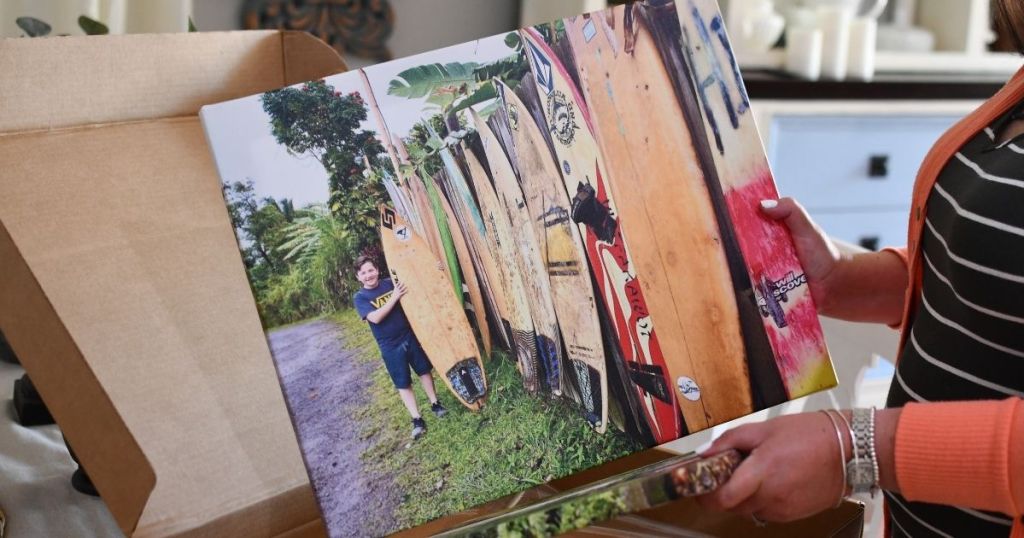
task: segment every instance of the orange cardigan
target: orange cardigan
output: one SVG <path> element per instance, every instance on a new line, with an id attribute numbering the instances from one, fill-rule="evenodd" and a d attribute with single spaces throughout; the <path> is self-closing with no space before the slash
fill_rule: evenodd
<path id="1" fill-rule="evenodd" d="M 1005 513 L 1015 518 L 1011 538 L 1024 538 L 1024 398 L 1010 398 L 1005 400 L 962 402 L 912 403 L 904 407 L 897 425 L 895 447 L 895 473 L 902 495 L 909 500 L 960 506 Z M 1002 90 L 944 134 L 927 155 L 917 176 L 912 201 L 907 249 L 895 251 L 907 265 L 910 278 L 900 328 L 902 349 L 908 335 L 908 320 L 919 305 L 922 281 L 920 242 L 928 197 L 940 171 L 966 142 L 1024 98 L 1024 68 L 1021 68 Z M 1024 376 L 1024 364 L 1019 375 Z"/>

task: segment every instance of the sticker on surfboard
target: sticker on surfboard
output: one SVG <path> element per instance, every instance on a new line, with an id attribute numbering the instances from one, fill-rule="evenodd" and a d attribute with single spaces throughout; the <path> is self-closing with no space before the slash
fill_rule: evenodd
<path id="1" fill-rule="evenodd" d="M 411 236 L 410 230 L 406 225 L 400 225 L 393 228 L 393 232 L 395 236 L 399 241 L 406 242 L 410 240 Z"/>
<path id="2" fill-rule="evenodd" d="M 677 381 L 677 385 L 681 394 L 688 400 L 695 402 L 700 400 L 701 396 L 701 392 L 700 388 L 692 378 L 684 376 L 680 376 Z"/>

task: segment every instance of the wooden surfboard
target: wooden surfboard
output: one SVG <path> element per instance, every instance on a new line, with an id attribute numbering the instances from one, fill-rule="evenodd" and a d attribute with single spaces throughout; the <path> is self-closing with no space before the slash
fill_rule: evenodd
<path id="1" fill-rule="evenodd" d="M 446 183 L 446 190 L 449 192 L 457 225 L 467 239 L 470 254 L 475 265 L 477 274 L 480 278 L 482 287 L 487 291 L 485 298 L 492 317 L 496 320 L 506 344 L 511 345 L 511 336 L 505 333 L 505 327 L 500 321 L 504 314 L 501 308 L 505 301 L 499 297 L 502 291 L 496 280 L 500 278 L 496 273 L 496 263 L 486 245 L 486 231 L 481 215 L 464 176 L 449 148 L 445 147 L 439 151 L 445 169 L 441 176 Z"/>
<path id="2" fill-rule="evenodd" d="M 512 229 L 506 212 L 481 165 L 471 151 L 466 150 L 465 154 L 470 163 L 470 179 L 476 192 L 480 210 L 487 231 L 488 243 L 492 247 L 495 258 L 501 271 L 502 284 L 506 291 L 508 318 L 514 340 L 514 350 L 526 390 L 532 394 L 541 390 L 540 367 L 535 332 L 523 278 L 516 259 L 518 255 Z M 472 109 L 472 119 L 477 129 L 488 128 Z M 497 142 L 484 138 L 484 144 Z"/>
<path id="3" fill-rule="evenodd" d="M 653 436 L 659 444 L 678 438 L 683 432 L 677 393 L 673 386 L 669 359 L 675 361 L 681 357 L 666 355 L 661 344 L 660 331 L 656 332 L 645 291 L 640 279 L 645 277 L 638 269 L 625 242 L 619 222 L 619 201 L 614 198 L 605 180 L 598 150 L 571 81 L 564 69 L 532 31 L 521 32 L 541 98 L 546 100 L 544 109 L 564 179 L 563 188 L 574 197 L 573 216 L 585 237 L 587 253 L 616 331 L 622 357 L 626 360 L 632 388 L 637 395 Z"/>
<path id="4" fill-rule="evenodd" d="M 500 262 L 500 258 L 492 233 L 486 225 L 487 217 L 480 204 L 478 193 L 476 208 L 485 226 L 482 234 L 478 233 L 468 234 L 476 244 L 476 248 L 482 252 L 480 258 L 490 283 L 500 317 L 505 323 L 509 323 L 512 318 L 510 311 L 508 286 L 506 285 L 504 271 Z M 460 145 L 459 152 L 463 157 L 467 166 L 467 173 L 464 181 L 467 189 L 471 189 L 476 193 L 475 178 L 481 178 L 489 182 L 488 176 L 478 159 L 467 149 Z M 482 254 L 486 251 L 486 255 Z"/>
<path id="5" fill-rule="evenodd" d="M 456 228 L 451 234 L 459 263 L 473 308 L 473 314 L 486 355 L 489 359 L 491 352 L 491 341 L 489 328 L 486 318 L 484 303 L 477 277 L 470 255 L 469 248 L 461 232 Z M 453 227 L 458 225 L 453 211 L 447 199 L 438 193 L 438 197 L 446 217 L 447 222 L 452 223 Z M 434 187 L 428 184 L 428 188 Z"/>
<path id="6" fill-rule="evenodd" d="M 408 177 L 408 186 L 411 197 L 412 204 L 420 216 L 420 220 L 424 229 L 424 238 L 430 251 L 434 256 L 436 261 L 442 261 L 443 271 L 451 282 L 451 270 L 447 263 L 442 239 L 429 199 L 423 180 L 415 175 Z"/>
<path id="7" fill-rule="evenodd" d="M 392 277 L 395 281 L 405 283 L 409 291 L 401 300 L 401 305 L 415 334 L 426 354 L 448 388 L 464 406 L 475 411 L 480 409 L 487 395 L 487 381 L 477 345 L 460 301 L 451 293 L 450 280 L 438 267 L 424 240 L 417 235 L 394 210 L 386 206 L 380 206 L 380 219 L 382 248 Z"/>
<path id="8" fill-rule="evenodd" d="M 687 113 L 703 119 L 705 145 L 714 161 L 714 165 L 760 307 L 763 320 L 788 397 L 792 399 L 835 386 L 836 380 L 815 308 L 791 239 L 784 225 L 763 217 L 758 209 L 759 200 L 777 198 L 778 194 L 750 109 L 750 104 L 715 0 L 680 0 L 676 10 L 685 54 L 692 69 L 689 91 L 695 94 L 694 108 Z"/>
<path id="9" fill-rule="evenodd" d="M 542 366 L 544 381 L 554 395 L 562 395 L 561 370 L 563 362 L 558 320 L 554 309 L 549 280 L 540 249 L 534 234 L 527 232 L 533 229 L 531 216 L 527 210 L 526 202 L 514 175 L 511 165 L 490 127 L 477 121 L 478 132 L 483 140 L 486 156 L 495 184 L 496 195 L 509 220 L 515 252 L 514 261 L 522 277 L 537 339 L 537 355 Z"/>
<path id="10" fill-rule="evenodd" d="M 565 347 L 566 358 L 571 372 L 563 372 L 563 376 L 573 375 L 578 384 L 580 400 L 592 425 L 602 433 L 606 428 L 608 395 L 606 361 L 592 284 L 580 231 L 571 219 L 570 201 L 558 169 L 552 158 L 543 134 L 518 96 L 505 83 L 495 80 L 505 110 L 519 108 L 517 123 L 510 125 L 513 145 L 519 160 L 520 182 L 551 287 L 553 301 Z"/>
<path id="11" fill-rule="evenodd" d="M 736 299 L 713 207 L 682 112 L 652 36 L 641 24 L 626 25 L 621 7 L 565 21 L 586 102 L 577 108 L 583 116 L 576 150 L 598 164 L 610 186 L 658 335 L 688 431 L 695 432 L 755 411 Z M 568 95 L 574 106 L 580 102 L 579 95 Z M 601 152 L 587 131 L 596 133 Z M 627 31 L 633 40 L 626 51 Z"/>

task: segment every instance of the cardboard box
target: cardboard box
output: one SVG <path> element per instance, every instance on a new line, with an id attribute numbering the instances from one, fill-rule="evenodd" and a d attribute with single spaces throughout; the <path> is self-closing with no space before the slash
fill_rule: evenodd
<path id="1" fill-rule="evenodd" d="M 251 294 L 220 189 L 220 183 L 197 116 L 199 107 L 346 70 L 344 64 L 332 49 L 304 33 L 251 32 L 0 40 L 0 273 L 0 326 L 125 534 L 145 536 L 189 535 L 250 536 L 323 534 L 323 529 Z"/>

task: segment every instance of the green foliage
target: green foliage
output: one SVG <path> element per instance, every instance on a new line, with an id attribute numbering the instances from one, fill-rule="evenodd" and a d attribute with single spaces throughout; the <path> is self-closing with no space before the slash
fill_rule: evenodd
<path id="1" fill-rule="evenodd" d="M 362 412 L 368 429 L 363 432 L 364 438 L 372 438 L 373 447 L 363 454 L 363 461 L 373 472 L 394 477 L 395 487 L 404 493 L 405 499 L 394 516 L 400 526 L 414 525 L 546 482 L 640 450 L 641 446 L 617 431 L 596 434 L 575 406 L 565 401 L 532 396 L 527 393 L 512 358 L 504 351 L 496 349 L 485 365 L 489 388 L 488 402 L 478 414 L 467 411 L 437 379 L 439 398 L 450 411 L 446 417 L 437 419 L 427 412 L 428 433 L 422 438 L 410 444 L 408 414 L 399 401 L 386 371 L 382 367 L 374 373 L 372 389 L 376 396 Z M 365 325 L 353 311 L 346 311 L 333 316 L 344 328 L 346 343 L 356 331 L 366 332 Z M 362 360 L 381 361 L 372 344 L 360 356 Z M 428 401 L 417 383 L 413 384 L 419 403 Z M 603 511 L 602 505 L 596 505 L 584 511 Z"/>
<path id="2" fill-rule="evenodd" d="M 566 503 L 545 513 L 536 513 L 503 523 L 496 528 L 495 535 L 501 538 L 511 538 L 552 536 L 583 528 L 596 523 L 608 520 L 626 511 L 627 505 L 618 491 L 605 491 Z"/>
<path id="3" fill-rule="evenodd" d="M 294 219 L 294 211 L 290 200 L 276 201 L 272 199 L 264 199 L 261 204 L 255 197 L 253 182 L 248 179 L 244 182 L 236 182 L 224 185 L 223 189 L 232 223 L 240 235 L 243 258 L 247 267 L 252 268 L 258 265 L 265 265 L 271 273 L 283 274 L 283 254 L 276 253 L 275 248 L 284 240 L 283 227 Z M 287 212 L 282 211 L 282 207 L 286 208 Z"/>
<path id="4" fill-rule="evenodd" d="M 460 129 L 465 128 L 465 121 L 457 113 L 470 107 L 486 104 L 487 115 L 494 110 L 497 94 L 493 79 L 498 78 L 515 88 L 529 69 L 521 39 L 517 33 L 511 32 L 505 36 L 505 44 L 515 52 L 511 55 L 486 64 L 479 64 L 475 62 L 421 65 L 404 70 L 391 81 L 388 90 L 388 94 L 411 99 L 426 99 L 427 109 L 439 109 L 440 113 L 433 115 L 425 122 L 421 121 L 414 126 L 405 142 L 413 164 L 413 171 L 420 172 L 423 177 L 430 178 L 443 168 L 436 152 L 443 144 L 442 140 L 450 133 L 445 118 L 458 118 Z M 431 129 L 439 136 L 432 136 Z"/>
<path id="5" fill-rule="evenodd" d="M 364 252 L 379 258 L 378 206 L 389 200 L 377 167 L 385 162 L 379 155 L 384 151 L 372 132 L 360 129 L 367 116 L 366 106 L 358 93 L 341 94 L 321 80 L 303 86 L 268 92 L 262 96 L 262 106 L 270 119 L 272 135 L 292 154 L 314 156 L 325 168 L 330 195 L 326 203 L 296 208 L 290 199 L 256 198 L 252 180 L 224 185 L 224 193 L 232 222 L 238 234 L 244 259 L 264 323 L 268 328 L 334 312 L 350 305 L 350 299 L 358 285 L 350 263 Z"/>
<path id="6" fill-rule="evenodd" d="M 389 95 L 411 99 L 418 99 L 430 96 L 439 91 L 451 91 L 462 86 L 474 84 L 478 82 L 474 72 L 479 64 L 472 62 L 462 63 L 454 62 L 443 65 L 439 63 L 418 66 L 402 71 L 390 83 L 387 91 Z"/>
<path id="7" fill-rule="evenodd" d="M 104 35 L 109 34 L 109 28 L 104 24 L 96 20 L 83 15 L 78 18 L 78 25 L 83 30 L 86 35 Z"/>
<path id="8" fill-rule="evenodd" d="M 522 39 L 517 32 L 511 32 L 506 35 L 504 39 L 504 43 L 510 48 L 516 51 L 520 51 L 523 46 Z"/>
<path id="9" fill-rule="evenodd" d="M 403 141 L 414 165 L 412 173 L 419 173 L 425 178 L 431 178 L 443 168 L 443 164 L 437 152 L 443 145 L 443 138 L 449 135 L 448 126 L 442 114 L 436 114 L 426 119 L 416 123 L 412 128 L 408 137 Z M 459 123 L 461 129 L 467 125 L 461 117 Z"/>
<path id="10" fill-rule="evenodd" d="M 40 37 L 49 35 L 53 28 L 47 23 L 33 17 L 22 16 L 16 19 L 17 26 L 29 37 Z"/>
<path id="11" fill-rule="evenodd" d="M 540 33 L 542 37 L 549 45 L 566 38 L 564 20 L 559 19 L 559 20 L 544 24 L 534 26 L 533 28 Z"/>

